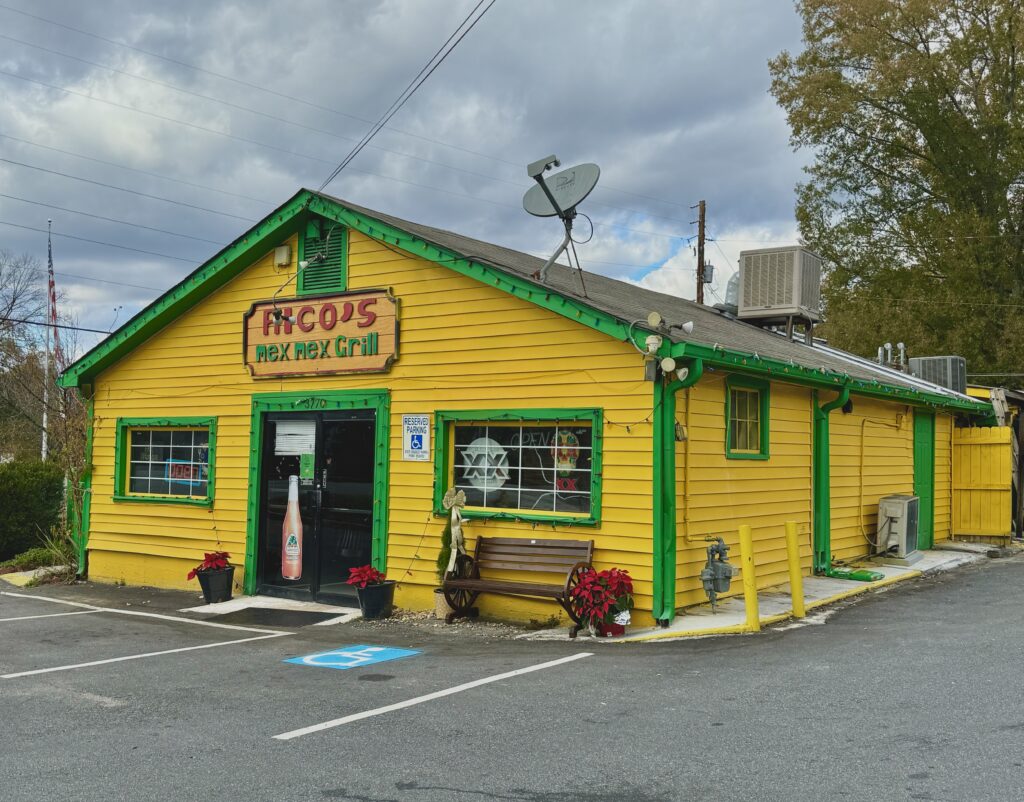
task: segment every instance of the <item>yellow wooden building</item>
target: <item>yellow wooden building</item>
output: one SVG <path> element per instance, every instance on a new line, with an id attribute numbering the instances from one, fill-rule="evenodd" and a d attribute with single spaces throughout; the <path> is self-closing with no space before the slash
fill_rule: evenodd
<path id="1" fill-rule="evenodd" d="M 754 527 L 758 581 L 763 587 L 785 579 L 784 521 L 799 522 L 807 572 L 869 553 L 880 495 L 914 493 L 921 497 L 921 543 L 950 536 L 952 514 L 952 447 L 954 426 L 991 415 L 991 405 L 822 345 L 798 343 L 697 304 L 607 278 L 555 266 L 544 282 L 535 276 L 543 260 L 304 190 L 176 285 L 70 367 L 60 381 L 81 391 L 91 410 L 91 456 L 81 538 L 92 580 L 185 588 L 187 571 L 209 550 L 230 551 L 241 591 L 331 600 L 346 592 L 347 568 L 371 562 L 399 582 L 395 601 L 406 608 L 431 607 L 444 514 L 440 498 L 450 486 L 466 491 L 465 529 L 470 546 L 478 534 L 594 540 L 596 566 L 626 568 L 635 579 L 638 621 L 671 620 L 680 608 L 704 600 L 699 581 L 707 536 L 732 537 L 740 523 Z M 303 515 L 303 571 L 297 580 L 283 573 L 281 533 L 289 476 L 299 476 Z M 482 597 L 483 613 L 501 617 L 548 618 L 556 605 Z M 666 322 L 648 323 L 652 311 Z"/>

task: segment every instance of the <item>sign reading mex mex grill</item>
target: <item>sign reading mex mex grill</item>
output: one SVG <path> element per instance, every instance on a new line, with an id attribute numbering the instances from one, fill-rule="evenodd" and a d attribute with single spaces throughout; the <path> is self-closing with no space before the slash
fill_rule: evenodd
<path id="1" fill-rule="evenodd" d="M 398 300 L 384 290 L 366 290 L 329 295 L 256 302 L 243 317 L 243 339 L 244 361 L 255 378 L 339 373 L 387 371 L 398 354 Z M 279 320 L 274 313 L 275 308 L 281 311 Z"/>

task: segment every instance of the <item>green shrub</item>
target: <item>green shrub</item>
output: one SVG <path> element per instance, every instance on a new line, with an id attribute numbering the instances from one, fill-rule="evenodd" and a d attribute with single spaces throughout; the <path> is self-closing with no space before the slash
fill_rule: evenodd
<path id="1" fill-rule="evenodd" d="M 59 466 L 39 461 L 13 461 L 0 465 L 0 560 L 6 560 L 29 549 L 43 546 L 44 534 L 49 533 L 58 522 L 63 496 L 63 476 Z"/>
<path id="2" fill-rule="evenodd" d="M 33 547 L 7 560 L 0 563 L 0 569 L 12 569 L 16 571 L 26 571 L 54 564 L 55 556 L 50 549 L 43 547 Z"/>

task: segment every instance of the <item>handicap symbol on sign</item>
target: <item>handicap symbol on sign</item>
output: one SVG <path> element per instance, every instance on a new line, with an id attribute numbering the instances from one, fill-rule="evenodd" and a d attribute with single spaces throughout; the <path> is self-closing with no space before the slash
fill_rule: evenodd
<path id="1" fill-rule="evenodd" d="M 410 437 L 410 446 L 411 450 L 423 450 L 423 434 L 412 434 Z"/>
<path id="2" fill-rule="evenodd" d="M 287 659 L 283 662 L 301 665 L 339 669 L 350 669 L 417 655 L 420 651 L 388 647 L 361 645 L 352 645 L 329 651 L 315 654 Z"/>

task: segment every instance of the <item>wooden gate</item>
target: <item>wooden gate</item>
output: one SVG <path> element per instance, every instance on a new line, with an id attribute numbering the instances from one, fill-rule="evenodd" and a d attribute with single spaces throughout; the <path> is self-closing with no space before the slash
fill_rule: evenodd
<path id="1" fill-rule="evenodd" d="M 967 536 L 974 535 L 1010 538 L 1012 529 L 1012 429 L 1008 427 L 988 427 L 984 428 L 955 428 L 953 435 L 953 465 L 952 528 L 954 536 Z"/>

